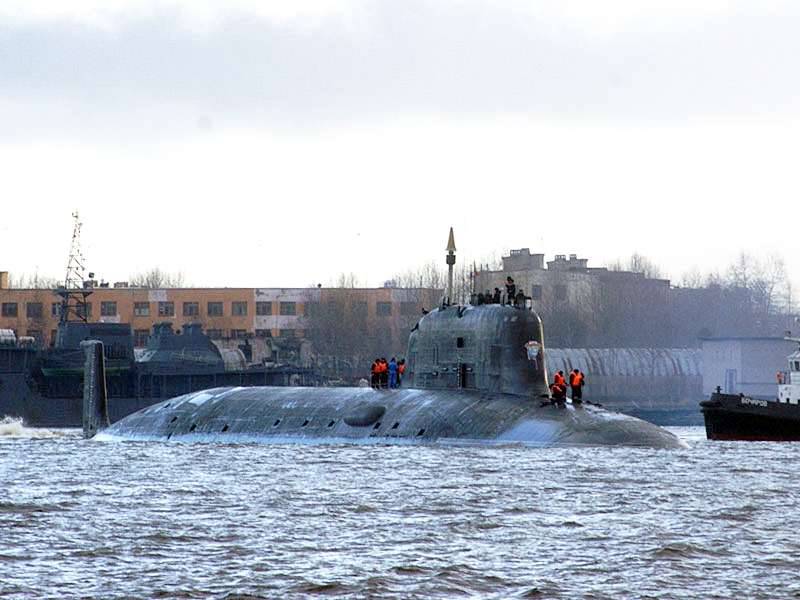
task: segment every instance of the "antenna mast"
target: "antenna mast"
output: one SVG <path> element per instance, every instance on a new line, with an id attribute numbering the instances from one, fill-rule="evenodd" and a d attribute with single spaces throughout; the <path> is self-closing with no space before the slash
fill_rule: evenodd
<path id="1" fill-rule="evenodd" d="M 448 279 L 446 297 L 446 305 L 451 305 L 453 298 L 453 270 L 456 260 L 455 253 L 456 249 L 454 239 L 453 230 L 452 226 L 450 229 L 447 248 L 446 263 L 448 266 Z"/>
<path id="2" fill-rule="evenodd" d="M 86 322 L 88 318 L 87 304 L 87 298 L 92 292 L 91 285 L 85 276 L 84 257 L 81 250 L 80 237 L 82 225 L 79 219 L 79 215 L 77 211 L 72 213 L 73 223 L 73 231 L 67 268 L 63 287 L 59 287 L 56 292 L 62 299 L 59 323 L 67 323 L 72 315 L 81 321 Z M 89 273 L 90 280 L 94 274 Z"/>

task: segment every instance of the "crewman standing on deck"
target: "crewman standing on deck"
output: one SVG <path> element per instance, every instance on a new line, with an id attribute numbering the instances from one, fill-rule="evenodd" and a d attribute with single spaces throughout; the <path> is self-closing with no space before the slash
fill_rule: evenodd
<path id="1" fill-rule="evenodd" d="M 371 365 L 370 372 L 371 372 L 371 376 L 370 380 L 372 389 L 379 387 L 378 383 L 378 370 L 379 358 L 376 358 Z"/>
<path id="2" fill-rule="evenodd" d="M 554 384 L 559 386 L 566 387 L 566 381 L 564 375 L 563 370 L 559 370 L 554 374 L 553 381 Z"/>
<path id="3" fill-rule="evenodd" d="M 389 388 L 393 389 L 397 387 L 397 368 L 398 366 L 395 357 L 392 357 L 388 365 L 389 383 Z"/>
<path id="4" fill-rule="evenodd" d="M 569 377 L 569 382 L 572 393 L 572 399 L 573 403 L 582 403 L 582 388 L 584 380 L 582 373 L 576 368 L 571 371 Z"/>

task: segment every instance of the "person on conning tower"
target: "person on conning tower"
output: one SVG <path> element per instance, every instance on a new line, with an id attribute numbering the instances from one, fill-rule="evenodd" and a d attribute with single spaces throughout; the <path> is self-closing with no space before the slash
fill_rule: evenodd
<path id="1" fill-rule="evenodd" d="M 511 276 L 507 276 L 505 287 L 506 287 L 506 302 L 510 305 L 514 303 L 516 295 L 516 286 L 514 280 Z"/>

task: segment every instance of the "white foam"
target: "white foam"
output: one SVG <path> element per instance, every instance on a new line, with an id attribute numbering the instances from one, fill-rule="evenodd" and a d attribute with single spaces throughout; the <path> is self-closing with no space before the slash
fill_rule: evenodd
<path id="1" fill-rule="evenodd" d="M 25 426 L 22 418 L 5 416 L 0 421 L 0 438 L 20 438 L 24 439 L 53 438 L 68 436 L 68 432 L 63 430 L 53 430 L 42 428 L 33 428 Z"/>

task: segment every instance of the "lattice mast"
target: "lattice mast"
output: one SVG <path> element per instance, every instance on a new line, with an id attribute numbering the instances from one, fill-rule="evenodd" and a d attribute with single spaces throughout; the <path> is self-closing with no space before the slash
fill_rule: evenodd
<path id="1" fill-rule="evenodd" d="M 92 293 L 91 284 L 85 277 L 85 261 L 81 248 L 80 237 L 82 225 L 77 210 L 72 214 L 73 222 L 73 230 L 68 262 L 64 283 L 64 285 L 55 291 L 62 297 L 60 316 L 60 322 L 64 323 L 73 319 L 87 322 L 88 314 L 88 305 L 87 298 Z"/>

